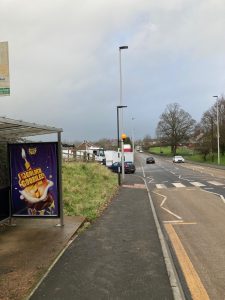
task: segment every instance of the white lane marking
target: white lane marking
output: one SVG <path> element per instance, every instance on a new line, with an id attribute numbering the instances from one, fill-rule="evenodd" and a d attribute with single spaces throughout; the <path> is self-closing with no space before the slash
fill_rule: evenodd
<path id="1" fill-rule="evenodd" d="M 213 190 L 215 188 L 212 188 L 206 187 L 205 190 Z"/>
<path id="2" fill-rule="evenodd" d="M 182 218 L 178 215 L 174 213 L 168 209 L 164 208 L 163 206 L 165 203 L 167 199 L 168 198 L 164 195 L 160 194 L 156 192 L 152 192 L 154 193 L 162 197 L 163 197 L 163 199 L 160 205 L 161 208 L 167 212 L 175 217 L 180 220 L 182 220 Z"/>
<path id="3" fill-rule="evenodd" d="M 208 181 L 208 183 L 209 183 L 216 186 L 221 186 L 225 184 L 215 181 Z"/>
<path id="4" fill-rule="evenodd" d="M 168 212 L 168 213 L 181 220 L 182 220 L 182 218 L 169 210 L 163 207 L 160 207 L 163 209 Z"/>
<path id="5" fill-rule="evenodd" d="M 163 206 L 167 199 L 167 197 L 163 195 L 160 195 L 164 197 L 164 198 L 161 203 L 160 206 L 160 207 L 164 207 Z"/>
<path id="6" fill-rule="evenodd" d="M 205 184 L 198 182 L 190 182 L 190 184 L 194 185 L 194 186 L 198 187 L 207 186 Z"/>
<path id="7" fill-rule="evenodd" d="M 166 223 L 164 224 L 169 223 L 181 223 L 184 221 L 182 220 L 172 220 L 170 221 L 163 221 L 163 223 Z"/>
<path id="8" fill-rule="evenodd" d="M 205 189 L 202 190 L 205 191 L 205 192 L 213 194 L 219 196 L 225 205 L 225 199 L 223 195 L 213 192 L 208 191 Z"/>
<path id="9" fill-rule="evenodd" d="M 178 188 L 184 187 L 186 186 L 181 183 L 173 183 L 171 184 Z"/>
<path id="10" fill-rule="evenodd" d="M 148 183 L 152 183 L 154 180 L 154 178 L 153 178 L 149 176 L 145 178 L 149 180 Z"/>
<path id="11" fill-rule="evenodd" d="M 224 196 L 220 194 L 220 197 L 224 203 L 225 205 L 225 200 Z"/>
<path id="12" fill-rule="evenodd" d="M 167 187 L 163 184 L 156 184 L 156 188 L 159 189 L 163 189 Z"/>
<path id="13" fill-rule="evenodd" d="M 143 165 L 141 165 L 141 166 L 143 173 L 143 177 L 145 178 L 146 177 L 145 174 Z"/>

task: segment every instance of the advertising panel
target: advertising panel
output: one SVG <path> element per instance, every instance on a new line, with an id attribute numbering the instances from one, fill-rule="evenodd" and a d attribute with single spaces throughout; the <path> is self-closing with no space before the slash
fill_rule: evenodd
<path id="1" fill-rule="evenodd" d="M 9 190 L 11 188 L 7 187 L 0 187 L 0 222 L 5 219 L 9 218 L 10 214 L 10 207 Z"/>
<path id="2" fill-rule="evenodd" d="M 11 190 L 12 212 L 13 216 L 51 217 L 59 217 L 59 204 L 58 181 L 58 162 L 57 143 L 37 143 L 15 144 L 9 145 L 10 168 L 11 178 Z"/>
<path id="3" fill-rule="evenodd" d="M 8 42 L 0 42 L 0 96 L 5 96 L 10 95 L 10 89 L 9 72 L 9 68 L 8 49 Z"/>

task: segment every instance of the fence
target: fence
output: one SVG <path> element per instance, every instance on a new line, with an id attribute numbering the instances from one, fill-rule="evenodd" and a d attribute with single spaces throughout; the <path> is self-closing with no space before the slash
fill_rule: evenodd
<path id="1" fill-rule="evenodd" d="M 71 151 L 71 149 L 63 149 L 62 157 L 64 162 L 72 162 L 76 161 L 85 162 L 94 162 L 95 160 L 95 155 L 93 154 L 92 153 Z"/>

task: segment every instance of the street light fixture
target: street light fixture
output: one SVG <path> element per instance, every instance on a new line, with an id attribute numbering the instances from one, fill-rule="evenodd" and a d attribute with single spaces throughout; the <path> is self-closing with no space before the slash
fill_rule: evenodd
<path id="1" fill-rule="evenodd" d="M 214 96 L 212 97 L 216 98 L 217 106 L 216 111 L 217 109 L 217 143 L 218 159 L 218 165 L 220 165 L 220 140 L 219 125 L 219 120 L 218 105 L 218 96 Z"/>
<path id="2" fill-rule="evenodd" d="M 119 49 L 119 60 L 120 76 L 120 102 L 119 104 L 121 107 L 122 103 L 123 94 L 122 91 L 123 93 L 122 86 L 122 69 L 121 54 L 121 50 L 129 49 L 128 48 L 128 46 L 120 46 Z M 123 124 L 121 124 L 122 128 L 123 130 Z M 121 123 L 123 123 L 122 121 Z"/>
<path id="3" fill-rule="evenodd" d="M 123 148 L 121 147 L 120 146 L 120 131 L 119 116 L 119 109 L 125 108 L 128 106 L 120 105 L 118 106 L 117 107 L 117 134 L 118 150 L 118 159 L 119 157 L 119 148 Z M 121 185 L 120 167 L 120 163 L 118 166 L 118 185 Z"/>

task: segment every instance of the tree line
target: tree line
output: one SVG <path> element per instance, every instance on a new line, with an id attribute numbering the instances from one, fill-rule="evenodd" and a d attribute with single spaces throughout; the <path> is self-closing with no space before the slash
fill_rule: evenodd
<path id="1" fill-rule="evenodd" d="M 179 104 L 176 103 L 168 104 L 165 110 L 161 115 L 159 121 L 157 125 L 156 132 L 157 138 L 161 143 L 166 144 L 171 146 L 171 154 L 176 155 L 177 148 L 180 144 L 189 143 L 194 143 L 196 150 L 203 155 L 205 159 L 209 153 L 214 161 L 214 154 L 217 149 L 217 103 L 214 103 L 207 111 L 203 113 L 201 120 L 197 123 L 192 117 L 189 113 L 182 109 Z M 220 134 L 220 151 L 223 156 L 225 152 L 225 98 L 222 96 L 218 98 L 218 110 Z"/>

